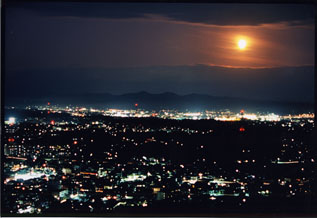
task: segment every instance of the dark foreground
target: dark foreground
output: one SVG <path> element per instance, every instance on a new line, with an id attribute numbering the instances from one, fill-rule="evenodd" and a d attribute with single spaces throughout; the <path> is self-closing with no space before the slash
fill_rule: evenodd
<path id="1" fill-rule="evenodd" d="M 168 120 L 153 118 L 117 118 L 94 115 L 83 117 L 74 117 L 64 114 L 45 115 L 37 110 L 26 115 L 27 121 L 5 126 L 4 145 L 4 181 L 2 197 L 2 215 L 38 215 L 63 216 L 86 215 L 96 216 L 149 215 L 222 215 L 251 214 L 288 215 L 295 214 L 303 216 L 317 213 L 316 149 L 310 144 L 313 124 L 304 120 L 293 122 L 288 121 L 272 122 L 245 121 L 231 122 L 221 122 L 210 120 Z"/>

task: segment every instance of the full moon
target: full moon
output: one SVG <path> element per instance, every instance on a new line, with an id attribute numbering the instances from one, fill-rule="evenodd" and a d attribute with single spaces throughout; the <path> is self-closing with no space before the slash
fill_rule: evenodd
<path id="1" fill-rule="evenodd" d="M 238 42 L 238 46 L 240 50 L 241 49 L 242 50 L 243 48 L 244 50 L 247 44 L 246 40 L 242 39 L 241 38 Z"/>

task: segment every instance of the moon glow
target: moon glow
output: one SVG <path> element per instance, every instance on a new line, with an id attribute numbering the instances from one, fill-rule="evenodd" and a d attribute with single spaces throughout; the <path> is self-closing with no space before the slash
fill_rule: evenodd
<path id="1" fill-rule="evenodd" d="M 243 39 L 240 39 L 238 42 L 238 46 L 240 50 L 241 50 L 245 49 L 247 45 L 247 41 Z"/>

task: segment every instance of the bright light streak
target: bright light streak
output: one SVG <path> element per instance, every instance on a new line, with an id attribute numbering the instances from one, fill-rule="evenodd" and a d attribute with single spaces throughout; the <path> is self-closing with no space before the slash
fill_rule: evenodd
<path id="1" fill-rule="evenodd" d="M 34 179 L 37 178 L 41 178 L 44 174 L 45 173 L 30 172 L 29 173 L 23 174 L 17 174 L 14 176 L 14 180 L 18 180 L 21 179 L 25 181 L 26 180 Z"/>

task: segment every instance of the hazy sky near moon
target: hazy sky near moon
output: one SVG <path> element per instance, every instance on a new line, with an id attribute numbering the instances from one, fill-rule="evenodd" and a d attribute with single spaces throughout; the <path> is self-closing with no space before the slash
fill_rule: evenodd
<path id="1" fill-rule="evenodd" d="M 93 75 L 98 74 L 99 80 L 107 82 L 110 77 L 114 80 L 110 82 L 121 88 L 121 92 L 148 90 L 148 83 L 162 84 L 155 92 L 172 91 L 169 86 L 163 84 L 178 84 L 177 93 L 182 94 L 192 92 L 197 92 L 215 95 L 222 95 L 223 89 L 189 88 L 188 84 L 179 84 L 176 77 L 156 77 L 152 81 L 147 77 L 161 65 L 173 73 L 176 67 L 183 66 L 192 69 L 191 67 L 203 65 L 212 69 L 204 79 L 213 84 L 219 72 L 212 67 L 222 67 L 227 70 L 251 68 L 255 70 L 266 68 L 268 73 L 278 68 L 282 76 L 280 83 L 289 82 L 291 74 L 283 73 L 294 67 L 293 73 L 298 71 L 297 67 L 314 65 L 314 11 L 310 5 L 246 4 L 191 4 L 153 3 L 149 4 L 139 3 L 130 4 L 126 3 L 104 3 L 62 2 L 56 3 L 42 2 L 7 2 L 5 18 L 5 69 L 8 76 L 7 84 L 13 85 L 16 78 L 25 78 L 24 83 L 38 88 L 43 92 L 55 92 L 48 87 L 43 86 L 52 73 L 59 71 L 67 72 L 70 78 L 78 80 L 78 76 L 86 77 L 83 72 L 89 72 Z M 81 92 L 115 92 L 114 89 L 108 89 L 101 85 L 82 86 Z M 227 87 L 228 93 L 234 93 L 236 84 L 223 73 L 223 79 L 217 80 L 222 82 L 222 87 Z M 307 83 L 302 94 L 307 96 L 311 90 L 310 77 L 302 73 L 303 78 Z M 237 48 L 237 40 L 242 38 L 247 41 L 247 47 L 243 51 Z M 76 84 L 72 85 L 71 81 L 60 81 L 61 87 L 68 85 L 73 91 L 79 89 Z M 109 75 L 116 72 L 130 71 L 126 69 L 130 69 L 131 73 L 126 73 L 120 79 L 116 79 Z M 122 87 L 122 80 L 130 81 L 134 77 L 140 78 L 137 85 L 133 82 Z M 260 83 L 256 77 L 249 83 Z M 147 84 L 141 82 L 143 77 L 147 78 Z M 193 77 L 197 74 L 196 69 L 191 72 Z M 16 92 L 9 88 L 8 93 Z M 138 71 L 134 69 L 143 69 Z"/>

